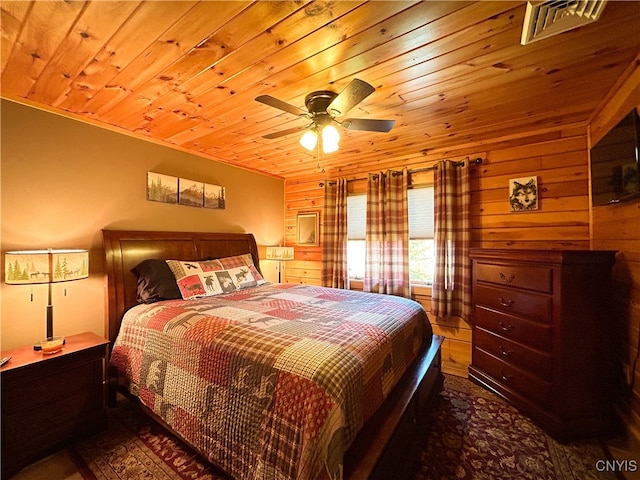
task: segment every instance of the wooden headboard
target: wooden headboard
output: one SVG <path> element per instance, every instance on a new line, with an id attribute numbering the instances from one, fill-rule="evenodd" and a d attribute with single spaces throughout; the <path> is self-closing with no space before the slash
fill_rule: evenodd
<path id="1" fill-rule="evenodd" d="M 107 329 L 110 342 L 115 341 L 123 315 L 130 308 L 136 304 L 137 277 L 130 271 L 143 260 L 153 258 L 157 259 L 196 260 L 208 258 L 220 258 L 248 253 L 252 255 L 254 265 L 260 271 L 257 245 L 252 234 L 230 233 L 133 231 L 113 230 L 102 230 L 105 259 L 105 268 L 108 284 L 108 324 Z"/>

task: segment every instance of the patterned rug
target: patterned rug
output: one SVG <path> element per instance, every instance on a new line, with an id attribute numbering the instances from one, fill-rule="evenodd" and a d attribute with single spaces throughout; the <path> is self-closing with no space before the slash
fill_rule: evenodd
<path id="1" fill-rule="evenodd" d="M 434 417 L 428 434 L 422 445 L 422 453 L 416 469 L 415 480 L 443 480 L 447 479 L 466 480 L 522 480 L 526 479 L 543 480 L 605 480 L 617 478 L 615 474 L 596 471 L 596 461 L 610 458 L 601 442 L 596 440 L 576 442 L 564 445 L 555 441 L 514 408 L 493 394 L 463 378 L 445 375 L 445 385 L 434 413 Z"/>
<path id="2" fill-rule="evenodd" d="M 599 441 L 588 441 L 562 445 L 558 444 L 513 408 L 492 394 L 464 379 L 447 375 L 433 418 L 429 432 L 422 441 L 422 453 L 414 468 L 414 480 L 435 480 L 456 479 L 493 480 L 506 479 L 564 480 L 613 479 L 617 478 L 595 470 L 596 461 L 608 458 Z M 109 425 L 106 430 L 73 446 L 69 453 L 84 478 L 91 480 L 121 480 L 130 479 L 153 480 L 177 479 L 204 480 L 226 480 L 226 477 L 189 448 L 147 417 L 131 402 L 121 397 L 116 408 L 109 410 Z"/>

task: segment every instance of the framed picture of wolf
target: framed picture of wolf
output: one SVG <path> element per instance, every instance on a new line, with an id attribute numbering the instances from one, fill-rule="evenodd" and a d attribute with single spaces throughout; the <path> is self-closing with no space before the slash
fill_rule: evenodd
<path id="1" fill-rule="evenodd" d="M 539 205 L 537 180 L 537 176 L 527 177 L 512 179 L 509 180 L 509 204 L 511 212 L 516 212 L 533 211 L 538 209 Z"/>

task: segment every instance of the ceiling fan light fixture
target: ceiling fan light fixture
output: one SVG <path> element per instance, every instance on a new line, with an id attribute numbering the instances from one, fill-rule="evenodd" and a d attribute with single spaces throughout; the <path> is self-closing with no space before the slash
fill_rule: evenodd
<path id="1" fill-rule="evenodd" d="M 303 147 L 312 152 L 317 143 L 317 133 L 312 130 L 307 130 L 300 139 L 299 142 Z"/>
<path id="2" fill-rule="evenodd" d="M 305 97 L 306 111 L 269 95 L 259 95 L 255 100 L 283 111 L 311 120 L 311 124 L 306 127 L 306 131 L 298 142 L 309 151 L 319 148 L 318 135 L 322 136 L 321 140 L 323 153 L 331 153 L 338 150 L 340 138 L 338 131 L 331 123 L 353 130 L 380 132 L 389 132 L 395 124 L 395 120 L 349 118 L 341 121 L 336 118 L 345 114 L 376 90 L 373 86 L 355 77 L 339 94 L 328 90 L 313 91 Z M 263 138 L 272 139 L 290 135 L 304 129 L 295 127 L 262 136 Z"/>
<path id="3" fill-rule="evenodd" d="M 323 142 L 323 152 L 326 153 L 332 153 L 338 150 L 339 146 L 337 142 L 335 143 L 330 143 L 332 142 L 327 143 Z"/>
<path id="4" fill-rule="evenodd" d="M 334 144 L 337 146 L 340 140 L 340 136 L 338 130 L 332 125 L 325 125 L 322 130 L 322 135 L 323 145 L 330 144 Z"/>

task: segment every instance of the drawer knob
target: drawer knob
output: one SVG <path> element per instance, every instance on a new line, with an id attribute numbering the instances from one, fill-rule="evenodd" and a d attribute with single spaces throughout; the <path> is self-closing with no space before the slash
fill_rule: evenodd
<path id="1" fill-rule="evenodd" d="M 511 324 L 506 325 L 501 321 L 498 322 L 501 329 L 505 332 L 509 332 L 513 329 L 513 325 Z"/>
<path id="2" fill-rule="evenodd" d="M 511 350 L 507 350 L 501 345 L 500 344 L 499 349 L 501 354 L 506 357 L 510 357 L 514 352 Z"/>
<path id="3" fill-rule="evenodd" d="M 513 305 L 514 301 L 512 300 L 504 300 L 503 297 L 499 297 L 499 301 L 500 305 L 507 307 L 509 307 Z"/>
<path id="4" fill-rule="evenodd" d="M 503 381 L 507 382 L 511 382 L 514 376 L 506 374 L 502 374 L 501 377 Z"/>
<path id="5" fill-rule="evenodd" d="M 511 283 L 515 278 L 515 274 L 505 275 L 504 273 L 500 272 L 499 275 L 501 279 L 504 283 Z"/>

